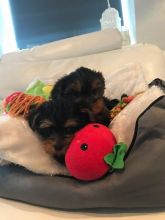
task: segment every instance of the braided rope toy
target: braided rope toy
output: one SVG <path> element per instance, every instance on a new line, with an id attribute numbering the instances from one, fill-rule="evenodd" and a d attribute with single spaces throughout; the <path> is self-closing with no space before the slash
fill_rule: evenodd
<path id="1" fill-rule="evenodd" d="M 23 93 L 24 92 L 15 92 L 10 95 L 4 100 L 2 105 L 3 109 L 3 111 L 7 113 L 9 115 L 13 117 L 19 116 L 23 116 L 25 119 L 29 111 L 30 106 L 33 104 L 38 104 L 38 105 L 46 101 L 46 99 L 44 97 L 40 96 L 35 96 Z"/>
<path id="2" fill-rule="evenodd" d="M 41 104 L 48 100 L 51 92 L 52 86 L 50 85 L 45 85 L 42 81 L 38 80 L 31 86 L 27 88 L 28 89 L 24 92 L 15 92 L 11 94 L 3 100 L 2 105 L 3 111 L 9 115 L 13 117 L 21 116 L 25 118 L 27 117 L 29 110 L 30 106 L 34 104 L 40 105 Z"/>

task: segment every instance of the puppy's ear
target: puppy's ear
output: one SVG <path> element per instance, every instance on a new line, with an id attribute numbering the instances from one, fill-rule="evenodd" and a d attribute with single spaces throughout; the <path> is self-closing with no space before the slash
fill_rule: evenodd
<path id="1" fill-rule="evenodd" d="M 31 130 L 36 130 L 36 119 L 37 119 L 39 115 L 39 110 L 38 112 L 39 106 L 40 105 L 34 104 L 30 106 L 27 117 L 27 122 L 28 120 L 29 126 L 33 129 Z"/>
<path id="2" fill-rule="evenodd" d="M 64 75 L 62 78 L 58 79 L 54 86 L 53 87 L 53 88 L 50 95 L 50 100 L 54 101 L 53 102 L 57 99 L 61 97 L 63 95 L 63 91 L 64 91 L 67 85 L 68 83 L 69 85 L 68 76 Z"/>
<path id="3" fill-rule="evenodd" d="M 36 104 L 32 104 L 31 106 L 30 104 L 29 110 L 29 114 L 30 114 L 34 111 L 36 111 L 39 107 L 41 105 Z"/>
<path id="4" fill-rule="evenodd" d="M 28 122 L 30 127 L 34 130 L 36 129 L 37 125 L 36 121 L 38 121 L 36 120 L 40 117 L 42 110 L 42 106 L 46 104 L 44 103 L 40 103 L 42 104 L 32 104 L 29 109 L 28 111 L 27 120 Z"/>
<path id="5" fill-rule="evenodd" d="M 77 97 L 81 89 L 81 83 L 77 80 L 78 81 L 71 82 L 67 81 L 69 82 L 66 84 L 60 85 L 60 83 L 57 85 L 55 87 L 52 92 L 51 96 L 51 100 L 54 102 L 56 102 L 60 101 L 60 103 L 63 99 L 64 97 L 64 101 L 69 95 L 70 99 L 72 97 Z"/>

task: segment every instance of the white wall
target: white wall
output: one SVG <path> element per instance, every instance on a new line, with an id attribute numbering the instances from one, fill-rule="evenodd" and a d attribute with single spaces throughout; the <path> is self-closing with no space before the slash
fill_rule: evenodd
<path id="1" fill-rule="evenodd" d="M 17 46 L 16 43 L 14 30 L 12 22 L 11 14 L 10 11 L 9 0 L 0 0 L 0 56 L 3 53 L 7 53 L 12 51 L 16 51 L 17 50 Z"/>
<path id="2" fill-rule="evenodd" d="M 157 45 L 163 49 L 165 49 L 165 0 L 135 0 L 135 4 L 136 22 L 136 32 L 137 42 L 142 42 L 153 43 Z"/>

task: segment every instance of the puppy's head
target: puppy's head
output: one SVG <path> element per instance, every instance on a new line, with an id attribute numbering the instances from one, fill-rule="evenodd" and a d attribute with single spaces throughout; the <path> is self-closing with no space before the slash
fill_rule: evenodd
<path id="1" fill-rule="evenodd" d="M 52 105 L 52 102 L 42 103 L 39 107 L 37 106 L 33 106 L 30 111 L 29 113 L 28 120 L 30 126 L 34 132 L 38 135 L 42 142 L 44 147 L 45 151 L 53 157 L 59 162 L 63 164 L 65 163 L 65 155 L 70 143 L 74 137 L 75 133 L 85 126 L 91 122 L 95 121 L 98 122 L 98 120 L 93 119 L 93 116 L 90 116 L 90 113 L 84 112 L 79 112 L 81 113 L 66 111 L 58 112 L 54 109 L 54 105 Z M 103 120 L 103 118 L 101 114 L 101 119 L 99 120 Z"/>
<path id="2" fill-rule="evenodd" d="M 46 139 L 50 136 L 53 131 L 54 126 L 53 121 L 54 116 L 53 115 L 53 107 L 52 102 L 45 102 L 39 105 L 32 105 L 29 110 L 29 112 L 27 118 L 29 125 L 35 133 L 36 131 L 38 135 L 44 139 Z"/>
<path id="3" fill-rule="evenodd" d="M 54 101 L 57 108 L 65 109 L 69 109 L 72 114 L 73 111 L 79 113 L 83 113 L 83 112 L 88 114 L 91 120 L 91 122 L 97 121 L 99 122 L 103 115 L 108 114 L 108 112 L 105 106 L 104 102 L 103 97 L 105 86 L 105 82 L 103 77 L 101 73 L 99 72 L 94 71 L 84 67 L 80 67 L 75 71 L 70 73 L 69 75 L 65 76 L 58 81 L 57 82 L 54 87 L 52 91 L 51 97 L 52 101 Z"/>
<path id="4" fill-rule="evenodd" d="M 86 117 L 78 117 L 80 116 L 73 113 L 71 114 L 67 114 L 64 109 L 62 112 L 57 112 L 59 111 L 55 109 L 55 107 L 51 101 L 48 101 L 38 106 L 36 105 L 31 106 L 28 116 L 28 121 L 29 125 L 31 128 L 38 136 L 41 140 L 43 144 L 43 146 L 46 152 L 52 156 L 58 161 L 63 164 L 65 160 L 65 155 L 66 151 L 74 136 L 76 131 L 77 131 L 89 122 Z"/>
<path id="5" fill-rule="evenodd" d="M 52 100 L 56 100 L 60 99 L 60 103 L 62 99 L 66 99 L 68 98 L 76 103 L 89 106 L 90 104 L 99 98 L 103 96 L 105 85 L 104 79 L 101 73 L 99 72 L 94 71 L 84 67 L 80 67 L 80 68 L 66 76 L 65 76 L 58 81 L 57 82 L 54 87 L 51 94 Z"/>

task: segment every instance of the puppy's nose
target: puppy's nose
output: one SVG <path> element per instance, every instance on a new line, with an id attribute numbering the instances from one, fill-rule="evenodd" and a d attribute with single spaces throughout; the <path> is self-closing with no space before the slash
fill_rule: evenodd
<path id="1" fill-rule="evenodd" d="M 102 124 L 106 126 L 108 126 L 110 122 L 109 110 L 105 107 L 104 107 L 103 111 L 98 114 L 95 115 L 95 118 L 97 122 Z"/>
<path id="2" fill-rule="evenodd" d="M 54 146 L 55 150 L 59 151 L 63 149 L 64 148 L 64 144 L 61 142 L 57 142 Z"/>
<path id="3" fill-rule="evenodd" d="M 109 111 L 107 107 L 104 107 L 103 111 L 103 115 L 106 115 L 104 116 L 109 117 Z"/>

